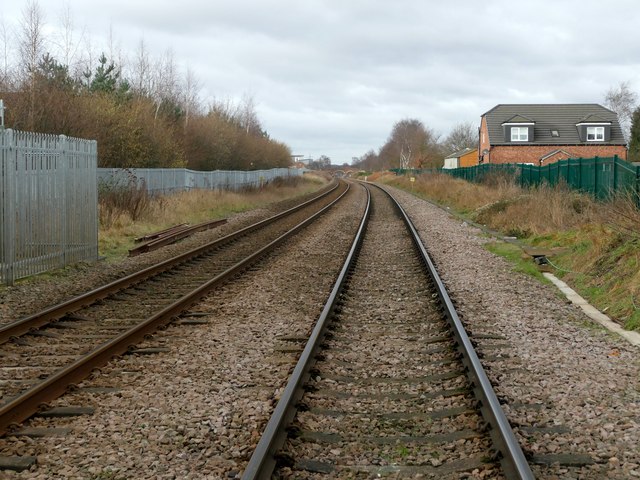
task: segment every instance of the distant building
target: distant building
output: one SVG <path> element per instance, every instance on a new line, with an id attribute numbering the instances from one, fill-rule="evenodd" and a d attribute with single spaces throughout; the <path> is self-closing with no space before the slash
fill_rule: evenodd
<path id="1" fill-rule="evenodd" d="M 478 153 L 477 149 L 469 148 L 465 148 L 451 154 L 444 159 L 444 169 L 449 169 L 472 166 L 478 164 Z"/>
<path id="2" fill-rule="evenodd" d="M 526 163 L 536 165 L 543 165 L 567 158 L 592 157 L 598 156 L 609 157 L 616 155 L 626 161 L 627 155 L 626 143 L 616 113 L 598 104 L 499 104 L 481 116 L 479 163 Z"/>

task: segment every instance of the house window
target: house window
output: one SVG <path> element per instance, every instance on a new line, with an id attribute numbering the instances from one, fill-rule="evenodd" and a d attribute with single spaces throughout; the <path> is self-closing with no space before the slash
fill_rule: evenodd
<path id="1" fill-rule="evenodd" d="M 604 141 L 604 127 L 587 127 L 587 141 Z"/>
<path id="2" fill-rule="evenodd" d="M 511 141 L 528 141 L 528 128 L 526 127 L 512 127 L 511 130 Z"/>

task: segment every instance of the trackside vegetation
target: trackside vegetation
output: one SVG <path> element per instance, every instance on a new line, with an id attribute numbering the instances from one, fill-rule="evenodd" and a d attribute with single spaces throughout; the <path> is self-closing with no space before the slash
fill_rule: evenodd
<path id="1" fill-rule="evenodd" d="M 181 223 L 194 224 L 228 217 L 233 214 L 265 206 L 283 200 L 300 196 L 319 189 L 326 184 L 326 180 L 319 176 L 305 175 L 301 177 L 291 177 L 287 179 L 277 179 L 261 188 L 236 192 L 217 190 L 196 190 L 164 196 L 150 196 L 145 189 L 132 186 L 111 191 L 101 192 L 99 206 L 99 254 L 109 260 L 114 261 L 126 256 L 128 249 L 133 247 L 135 238 Z"/>
<path id="2" fill-rule="evenodd" d="M 640 330 L 640 214 L 635 196 L 622 194 L 606 202 L 596 201 L 591 197 L 559 185 L 552 188 L 544 185 L 537 188 L 524 189 L 517 185 L 512 177 L 505 175 L 486 178 L 483 183 L 471 183 L 442 174 L 429 174 L 417 176 L 415 182 L 410 182 L 409 176 L 396 176 L 392 174 L 377 174 L 368 179 L 393 185 L 454 210 L 469 220 L 479 223 L 506 236 L 513 236 L 529 246 L 553 249 L 558 252 L 550 257 L 556 276 L 562 278 L 591 303 L 630 330 Z M 497 247 L 494 241 L 487 248 L 520 264 L 525 257 L 516 258 L 511 247 Z"/>
<path id="3" fill-rule="evenodd" d="M 271 138 L 259 120 L 253 98 L 246 96 L 239 100 L 204 100 L 200 94 L 202 88 L 195 72 L 188 68 L 183 69 L 170 49 L 159 55 L 151 53 L 142 39 L 137 45 L 123 46 L 128 55 L 121 52 L 93 50 L 90 42 L 74 29 L 71 12 L 65 11 L 61 28 L 65 42 L 59 43 L 54 37 L 45 35 L 47 20 L 37 2 L 28 2 L 23 10 L 22 20 L 14 25 L 1 25 L 0 43 L 3 47 L 3 61 L 0 70 L 0 96 L 5 106 L 5 127 L 16 130 L 54 134 L 98 140 L 98 166 L 120 168 L 188 168 L 194 170 L 248 170 L 287 167 L 291 162 L 291 152 L 288 146 Z M 7 31 L 15 31 L 16 35 L 8 36 Z"/>

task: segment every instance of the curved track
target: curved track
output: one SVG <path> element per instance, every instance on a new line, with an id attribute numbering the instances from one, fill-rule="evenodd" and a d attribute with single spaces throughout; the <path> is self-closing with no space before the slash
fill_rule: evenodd
<path id="1" fill-rule="evenodd" d="M 534 478 L 436 271 L 406 214 L 387 194 L 373 187 L 371 202 L 343 270 L 244 473 L 243 479 L 268 478 L 274 475 L 279 478 L 361 478 L 390 474 L 402 478 L 458 478 L 466 472 L 484 478 Z"/>
<path id="2" fill-rule="evenodd" d="M 88 376 L 92 370 L 129 349 L 157 328 L 175 319 L 218 285 L 246 269 L 290 236 L 298 231 L 341 199 L 348 189 L 348 185 L 341 183 L 321 195 L 296 207 L 208 244 L 70 300 L 0 328 L 0 356 L 3 361 L 0 370 L 0 434 L 10 430 L 12 425 L 24 420 L 42 408 L 42 404 L 63 394 L 69 386 Z"/>

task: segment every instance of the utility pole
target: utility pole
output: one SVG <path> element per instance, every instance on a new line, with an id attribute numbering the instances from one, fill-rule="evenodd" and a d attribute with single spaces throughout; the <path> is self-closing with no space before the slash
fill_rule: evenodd
<path id="1" fill-rule="evenodd" d="M 0 99 L 0 130 L 3 130 L 4 128 L 4 106 L 3 101 L 4 100 Z"/>

